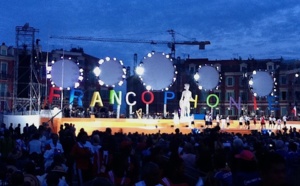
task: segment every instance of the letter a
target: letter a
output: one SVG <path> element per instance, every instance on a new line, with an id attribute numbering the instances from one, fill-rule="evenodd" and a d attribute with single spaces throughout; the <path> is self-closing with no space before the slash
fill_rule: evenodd
<path id="1" fill-rule="evenodd" d="M 90 107 L 94 107 L 97 102 L 99 104 L 99 106 L 103 106 L 103 103 L 99 92 L 94 92 L 92 98 L 92 99 L 90 103 Z"/>

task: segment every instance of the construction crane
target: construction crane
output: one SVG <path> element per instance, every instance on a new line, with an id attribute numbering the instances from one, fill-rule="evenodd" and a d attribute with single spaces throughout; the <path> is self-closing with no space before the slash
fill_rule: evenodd
<path id="1" fill-rule="evenodd" d="M 178 45 L 197 45 L 199 46 L 199 50 L 204 50 L 206 45 L 212 44 L 209 42 L 211 41 L 176 41 L 175 38 L 175 31 L 173 30 L 168 30 L 172 37 L 172 41 L 152 40 L 133 39 L 109 38 L 102 38 L 83 36 L 50 36 L 50 38 L 57 39 L 71 40 L 88 41 L 110 42 L 130 43 L 134 43 L 157 44 L 167 44 L 167 45 L 171 50 L 171 57 L 174 58 L 175 58 L 175 46 Z"/>

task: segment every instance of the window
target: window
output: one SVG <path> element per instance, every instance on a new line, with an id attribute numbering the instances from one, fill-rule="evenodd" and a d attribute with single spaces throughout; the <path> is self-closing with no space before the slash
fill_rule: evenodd
<path id="1" fill-rule="evenodd" d="M 7 63 L 5 62 L 1 62 L 0 71 L 1 69 L 0 74 L 0 79 L 6 79 L 7 77 Z"/>
<path id="2" fill-rule="evenodd" d="M 281 116 L 282 116 L 289 114 L 287 112 L 287 108 L 285 107 L 281 107 Z"/>
<path id="3" fill-rule="evenodd" d="M 282 85 L 286 85 L 287 83 L 287 77 L 285 76 L 280 76 L 280 82 Z"/>
<path id="4" fill-rule="evenodd" d="M 3 74 L 7 74 L 7 62 L 1 62 L 1 73 Z"/>
<path id="5" fill-rule="evenodd" d="M 226 94 L 226 101 L 229 101 L 230 99 L 231 96 L 234 100 L 235 96 L 234 98 L 234 92 L 232 91 L 227 91 Z"/>
<path id="6" fill-rule="evenodd" d="M 246 63 L 242 63 L 241 65 L 240 63 L 240 70 L 242 73 L 246 73 L 247 71 L 247 64 Z"/>
<path id="7" fill-rule="evenodd" d="M 244 85 L 243 77 L 239 77 L 239 85 L 240 87 L 244 87 L 244 86 L 243 83 Z"/>
<path id="8" fill-rule="evenodd" d="M 287 100 L 287 92 L 286 91 L 282 91 L 281 94 L 281 100 L 283 101 Z"/>
<path id="9" fill-rule="evenodd" d="M 267 70 L 269 71 L 273 71 L 274 69 L 274 63 L 272 62 L 267 62 L 266 67 L 267 65 Z"/>
<path id="10" fill-rule="evenodd" d="M 201 91 L 200 101 L 202 102 L 206 102 L 207 96 L 208 98 L 209 93 L 204 91 Z"/>
<path id="11" fill-rule="evenodd" d="M 233 86 L 234 86 L 234 78 L 232 77 L 227 77 L 226 80 L 226 85 L 230 87 Z"/>
<path id="12" fill-rule="evenodd" d="M 242 67 L 241 71 L 243 72 L 247 72 L 247 67 Z"/>
<path id="13" fill-rule="evenodd" d="M 0 95 L 1 97 L 5 97 L 7 92 L 7 84 L 3 83 L 1 83 L 0 86 Z"/>
<path id="14" fill-rule="evenodd" d="M 5 49 L 1 49 L 1 55 L 6 56 L 7 54 L 7 50 Z"/>
<path id="15" fill-rule="evenodd" d="M 271 71 L 273 70 L 273 66 L 272 65 L 268 65 L 268 70 Z"/>
<path id="16" fill-rule="evenodd" d="M 247 103 L 248 99 L 248 92 L 242 91 L 240 91 L 239 98 L 240 96 L 242 101 L 246 101 Z"/>
<path id="17" fill-rule="evenodd" d="M 195 70 L 194 71 L 194 67 L 190 67 L 190 73 L 193 74 Z"/>
<path id="18" fill-rule="evenodd" d="M 8 110 L 8 106 L 7 101 L 0 101 L 0 108 L 3 112 L 3 110 Z"/>

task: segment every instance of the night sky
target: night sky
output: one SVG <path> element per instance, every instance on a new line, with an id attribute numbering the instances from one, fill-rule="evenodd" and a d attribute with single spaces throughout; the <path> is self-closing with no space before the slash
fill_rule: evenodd
<path id="1" fill-rule="evenodd" d="M 56 1 L 12 0 L 6 1 L 2 0 L 0 4 L 0 40 L 10 46 L 15 46 L 15 26 L 22 26 L 27 22 L 31 26 L 40 30 L 36 37 L 40 39 L 43 51 L 62 48 L 69 51 L 71 47 L 82 47 L 86 53 L 101 58 L 108 56 L 123 60 L 126 65 L 132 65 L 134 52 L 138 54 L 139 61 L 151 51 L 164 52 L 169 53 L 170 49 L 165 45 L 138 44 L 128 43 L 108 43 L 92 41 L 59 40 L 49 38 L 53 35 L 62 36 L 86 36 L 106 38 L 112 38 L 171 41 L 173 37 L 166 31 L 171 29 L 175 30 L 175 40 L 180 41 L 207 40 L 212 43 L 203 50 L 199 50 L 197 46 L 176 45 L 176 55 L 185 58 L 189 56 L 193 58 L 226 59 L 239 58 L 246 59 L 250 57 L 257 59 L 273 58 L 300 59 L 300 2 L 296 0 L 275 1 L 271 0 L 232 0 L 228 1 L 222 0 L 153 0 L 149 1 L 141 0 L 62 0 Z"/>

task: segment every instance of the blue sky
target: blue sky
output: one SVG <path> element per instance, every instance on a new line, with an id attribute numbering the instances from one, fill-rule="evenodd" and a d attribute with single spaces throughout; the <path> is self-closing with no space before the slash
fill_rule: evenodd
<path id="1" fill-rule="evenodd" d="M 15 27 L 27 23 L 41 31 L 35 36 L 41 39 L 41 44 L 44 51 L 60 48 L 68 50 L 72 47 L 82 47 L 86 53 L 101 58 L 108 56 L 123 60 L 126 65 L 131 65 L 133 61 L 133 54 L 137 52 L 139 61 L 149 52 L 153 50 L 159 52 L 170 52 L 169 48 L 164 45 L 136 44 L 128 43 L 109 43 L 86 41 L 73 41 L 50 39 L 50 35 L 67 36 L 88 36 L 95 37 L 171 41 L 171 37 L 167 30 L 172 29 L 176 31 L 176 40 L 184 41 L 201 40 L 211 40 L 211 45 L 207 46 L 205 50 L 198 50 L 197 46 L 176 45 L 176 56 L 196 58 L 223 59 L 229 59 L 240 56 L 243 60 L 252 57 L 257 59 L 270 58 L 300 59 L 300 2 L 296 0 L 281 0 L 277 1 L 271 0 L 228 0 L 187 0 L 183 1 L 175 0 L 153 0 L 149 1 L 141 0 L 68 0 L 50 1 L 42 0 L 38 1 L 32 0 L 10 0 L 0 2 L 0 41 L 10 45 L 15 45 Z"/>

